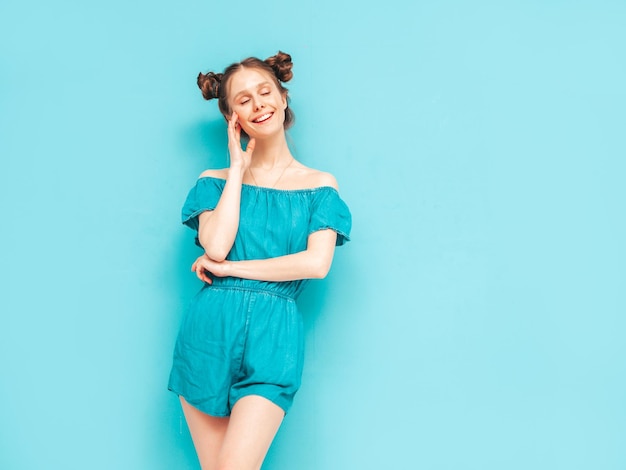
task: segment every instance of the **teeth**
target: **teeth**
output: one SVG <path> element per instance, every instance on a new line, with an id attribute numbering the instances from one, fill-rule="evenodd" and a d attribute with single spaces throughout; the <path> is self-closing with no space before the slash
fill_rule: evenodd
<path id="1" fill-rule="evenodd" d="M 267 119 L 273 114 L 270 113 L 268 113 L 256 119 L 254 122 L 261 122 Z"/>

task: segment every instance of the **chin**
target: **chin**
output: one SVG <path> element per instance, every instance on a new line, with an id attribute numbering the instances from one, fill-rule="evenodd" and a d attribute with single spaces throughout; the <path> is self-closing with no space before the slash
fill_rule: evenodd
<path id="1" fill-rule="evenodd" d="M 249 137 L 253 137 L 259 139 L 271 137 L 276 135 L 280 133 L 280 132 L 284 132 L 284 127 L 280 126 L 279 128 L 271 128 L 257 130 L 255 129 L 250 130 L 250 132 L 246 131 Z"/>

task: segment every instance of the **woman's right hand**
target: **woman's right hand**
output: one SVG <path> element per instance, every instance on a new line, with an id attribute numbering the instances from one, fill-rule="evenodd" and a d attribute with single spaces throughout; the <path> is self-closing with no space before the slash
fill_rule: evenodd
<path id="1" fill-rule="evenodd" d="M 240 171 L 242 175 L 249 168 L 252 156 L 255 146 L 255 139 L 251 138 L 245 151 L 241 148 L 241 125 L 237 122 L 239 117 L 234 111 L 228 123 L 228 143 L 230 158 L 230 168 Z"/>
<path id="2" fill-rule="evenodd" d="M 211 260 L 218 262 L 225 260 L 233 245 L 238 231 L 240 212 L 242 188 L 245 173 L 249 168 L 256 141 L 251 139 L 245 151 L 241 148 L 241 128 L 238 123 L 239 117 L 234 111 L 228 120 L 228 147 L 230 155 L 230 165 L 225 184 L 218 202 L 212 212 L 200 214 L 198 233 L 198 240 Z M 201 278 L 206 282 L 210 282 L 210 277 Z"/>

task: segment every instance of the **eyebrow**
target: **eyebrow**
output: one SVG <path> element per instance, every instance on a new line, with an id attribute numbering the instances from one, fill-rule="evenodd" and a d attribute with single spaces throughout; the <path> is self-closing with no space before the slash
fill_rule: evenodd
<path id="1" fill-rule="evenodd" d="M 239 98 L 242 95 L 248 93 L 250 89 L 244 89 L 235 95 L 233 99 L 235 100 Z M 260 83 L 256 86 L 256 89 L 258 89 L 271 84 L 269 81 L 265 81 Z"/>

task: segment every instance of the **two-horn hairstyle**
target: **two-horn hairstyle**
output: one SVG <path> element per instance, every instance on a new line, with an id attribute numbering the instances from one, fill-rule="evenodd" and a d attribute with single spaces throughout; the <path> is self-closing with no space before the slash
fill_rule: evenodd
<path id="1" fill-rule="evenodd" d="M 231 110 L 227 100 L 229 82 L 234 73 L 245 68 L 255 68 L 266 72 L 274 81 L 279 90 L 289 102 L 288 89 L 281 84 L 287 82 L 293 77 L 292 69 L 293 65 L 289 54 L 280 51 L 275 55 L 268 58 L 263 61 L 255 57 L 250 57 L 229 66 L 221 73 L 208 72 L 207 74 L 199 73 L 197 81 L 198 86 L 202 92 L 203 97 L 207 100 L 218 99 L 218 106 L 222 114 L 226 117 L 231 114 Z M 285 111 L 285 115 L 284 128 L 287 129 L 294 123 L 295 117 L 288 105 Z"/>

